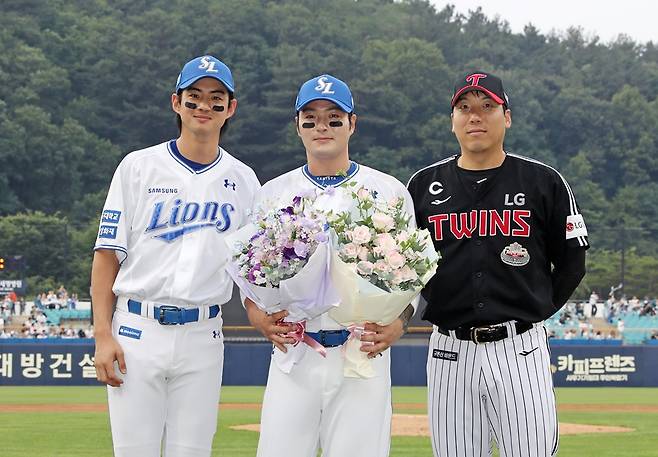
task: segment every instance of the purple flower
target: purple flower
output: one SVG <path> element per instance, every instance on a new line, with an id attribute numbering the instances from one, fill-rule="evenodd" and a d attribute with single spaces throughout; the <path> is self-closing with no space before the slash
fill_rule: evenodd
<path id="1" fill-rule="evenodd" d="M 296 255 L 300 258 L 305 258 L 309 252 L 310 248 L 309 248 L 308 244 L 305 243 L 297 239 L 294 243 L 294 251 Z"/>
<path id="2" fill-rule="evenodd" d="M 295 249 L 291 247 L 284 247 L 283 250 L 283 255 L 284 259 L 288 259 L 288 260 L 293 258 L 296 257 Z"/>
<path id="3" fill-rule="evenodd" d="M 302 200 L 302 197 L 300 196 L 295 196 L 293 199 L 293 204 L 298 207 Z"/>
<path id="4" fill-rule="evenodd" d="M 315 240 L 320 243 L 323 243 L 328 241 L 328 236 L 326 232 L 318 232 L 314 237 Z"/>

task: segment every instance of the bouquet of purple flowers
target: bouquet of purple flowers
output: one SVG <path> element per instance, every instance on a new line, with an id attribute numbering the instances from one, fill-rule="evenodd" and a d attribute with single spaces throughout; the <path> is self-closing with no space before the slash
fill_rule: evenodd
<path id="1" fill-rule="evenodd" d="M 328 229 L 325 214 L 312 208 L 317 194 L 297 195 L 291 203 L 256 215 L 253 222 L 226 238 L 232 253 L 232 260 L 228 267 L 228 271 L 244 295 L 252 300 L 263 310 L 270 313 L 286 309 L 290 312 L 287 320 L 294 322 L 315 317 L 327 311 L 338 304 L 337 297 L 332 293 L 328 270 L 329 256 Z"/>

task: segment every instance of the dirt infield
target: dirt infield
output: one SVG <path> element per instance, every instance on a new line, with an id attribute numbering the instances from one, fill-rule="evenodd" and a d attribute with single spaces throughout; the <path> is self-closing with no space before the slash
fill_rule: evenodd
<path id="1" fill-rule="evenodd" d="M 102 403 L 76 404 L 0 404 L 0 413 L 41 413 L 45 412 L 60 413 L 88 413 L 107 412 L 107 405 Z M 425 414 L 393 414 L 392 425 L 393 436 L 429 436 L 429 425 Z M 562 404 L 557 408 L 561 411 L 606 412 L 622 412 L 658 413 L 658 405 L 622 404 Z M 560 435 L 591 433 L 613 433 L 634 431 L 630 428 L 580 424 L 560 423 Z M 219 408 L 227 410 L 257 410 L 261 408 L 261 403 L 222 403 Z M 424 410 L 427 406 L 422 403 L 395 403 L 394 410 Z M 247 424 L 230 427 L 237 430 L 259 431 L 259 424 Z"/>
<path id="2" fill-rule="evenodd" d="M 403 436 L 426 437 L 430 435 L 428 421 L 426 415 L 398 414 L 393 414 L 392 421 L 392 436 Z M 594 433 L 609 433 L 630 432 L 635 430 L 631 428 L 582 424 L 560 423 L 560 434 L 564 435 Z M 229 427 L 234 430 L 242 430 L 255 432 L 259 432 L 259 424 L 247 424 Z"/>

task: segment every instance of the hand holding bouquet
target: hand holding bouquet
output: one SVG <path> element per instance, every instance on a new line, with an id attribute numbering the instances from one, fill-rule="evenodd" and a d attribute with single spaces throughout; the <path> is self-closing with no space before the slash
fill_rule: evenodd
<path id="1" fill-rule="evenodd" d="M 387 202 L 379 199 L 365 188 L 351 190 L 353 204 L 349 211 L 329 215 L 329 222 L 332 228 L 331 277 L 341 301 L 340 306 L 329 310 L 330 316 L 340 324 L 359 332 L 367 321 L 387 325 L 394 321 L 435 273 L 439 257 L 433 246 L 429 232 L 415 228 L 411 223 L 411 216 L 404 211 L 404 200 L 400 198 Z M 351 338 L 346 345 L 345 375 L 352 377 L 372 377 L 374 373 L 366 354 L 360 351 L 358 338 Z"/>

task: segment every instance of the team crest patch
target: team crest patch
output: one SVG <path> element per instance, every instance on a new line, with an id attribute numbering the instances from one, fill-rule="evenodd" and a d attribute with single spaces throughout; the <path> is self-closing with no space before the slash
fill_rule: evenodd
<path id="1" fill-rule="evenodd" d="M 530 256 L 527 250 L 518 243 L 515 242 L 507 246 L 503 250 L 500 256 L 503 263 L 513 266 L 522 266 L 527 265 L 530 259 Z"/>
<path id="2" fill-rule="evenodd" d="M 141 339 L 142 330 L 140 330 L 132 328 L 125 326 L 120 326 L 118 334 L 121 336 L 123 336 L 135 339 Z"/>
<path id="3" fill-rule="evenodd" d="M 458 359 L 458 353 L 454 352 L 436 349 L 433 349 L 432 356 L 434 358 L 451 361 L 457 361 Z"/>

